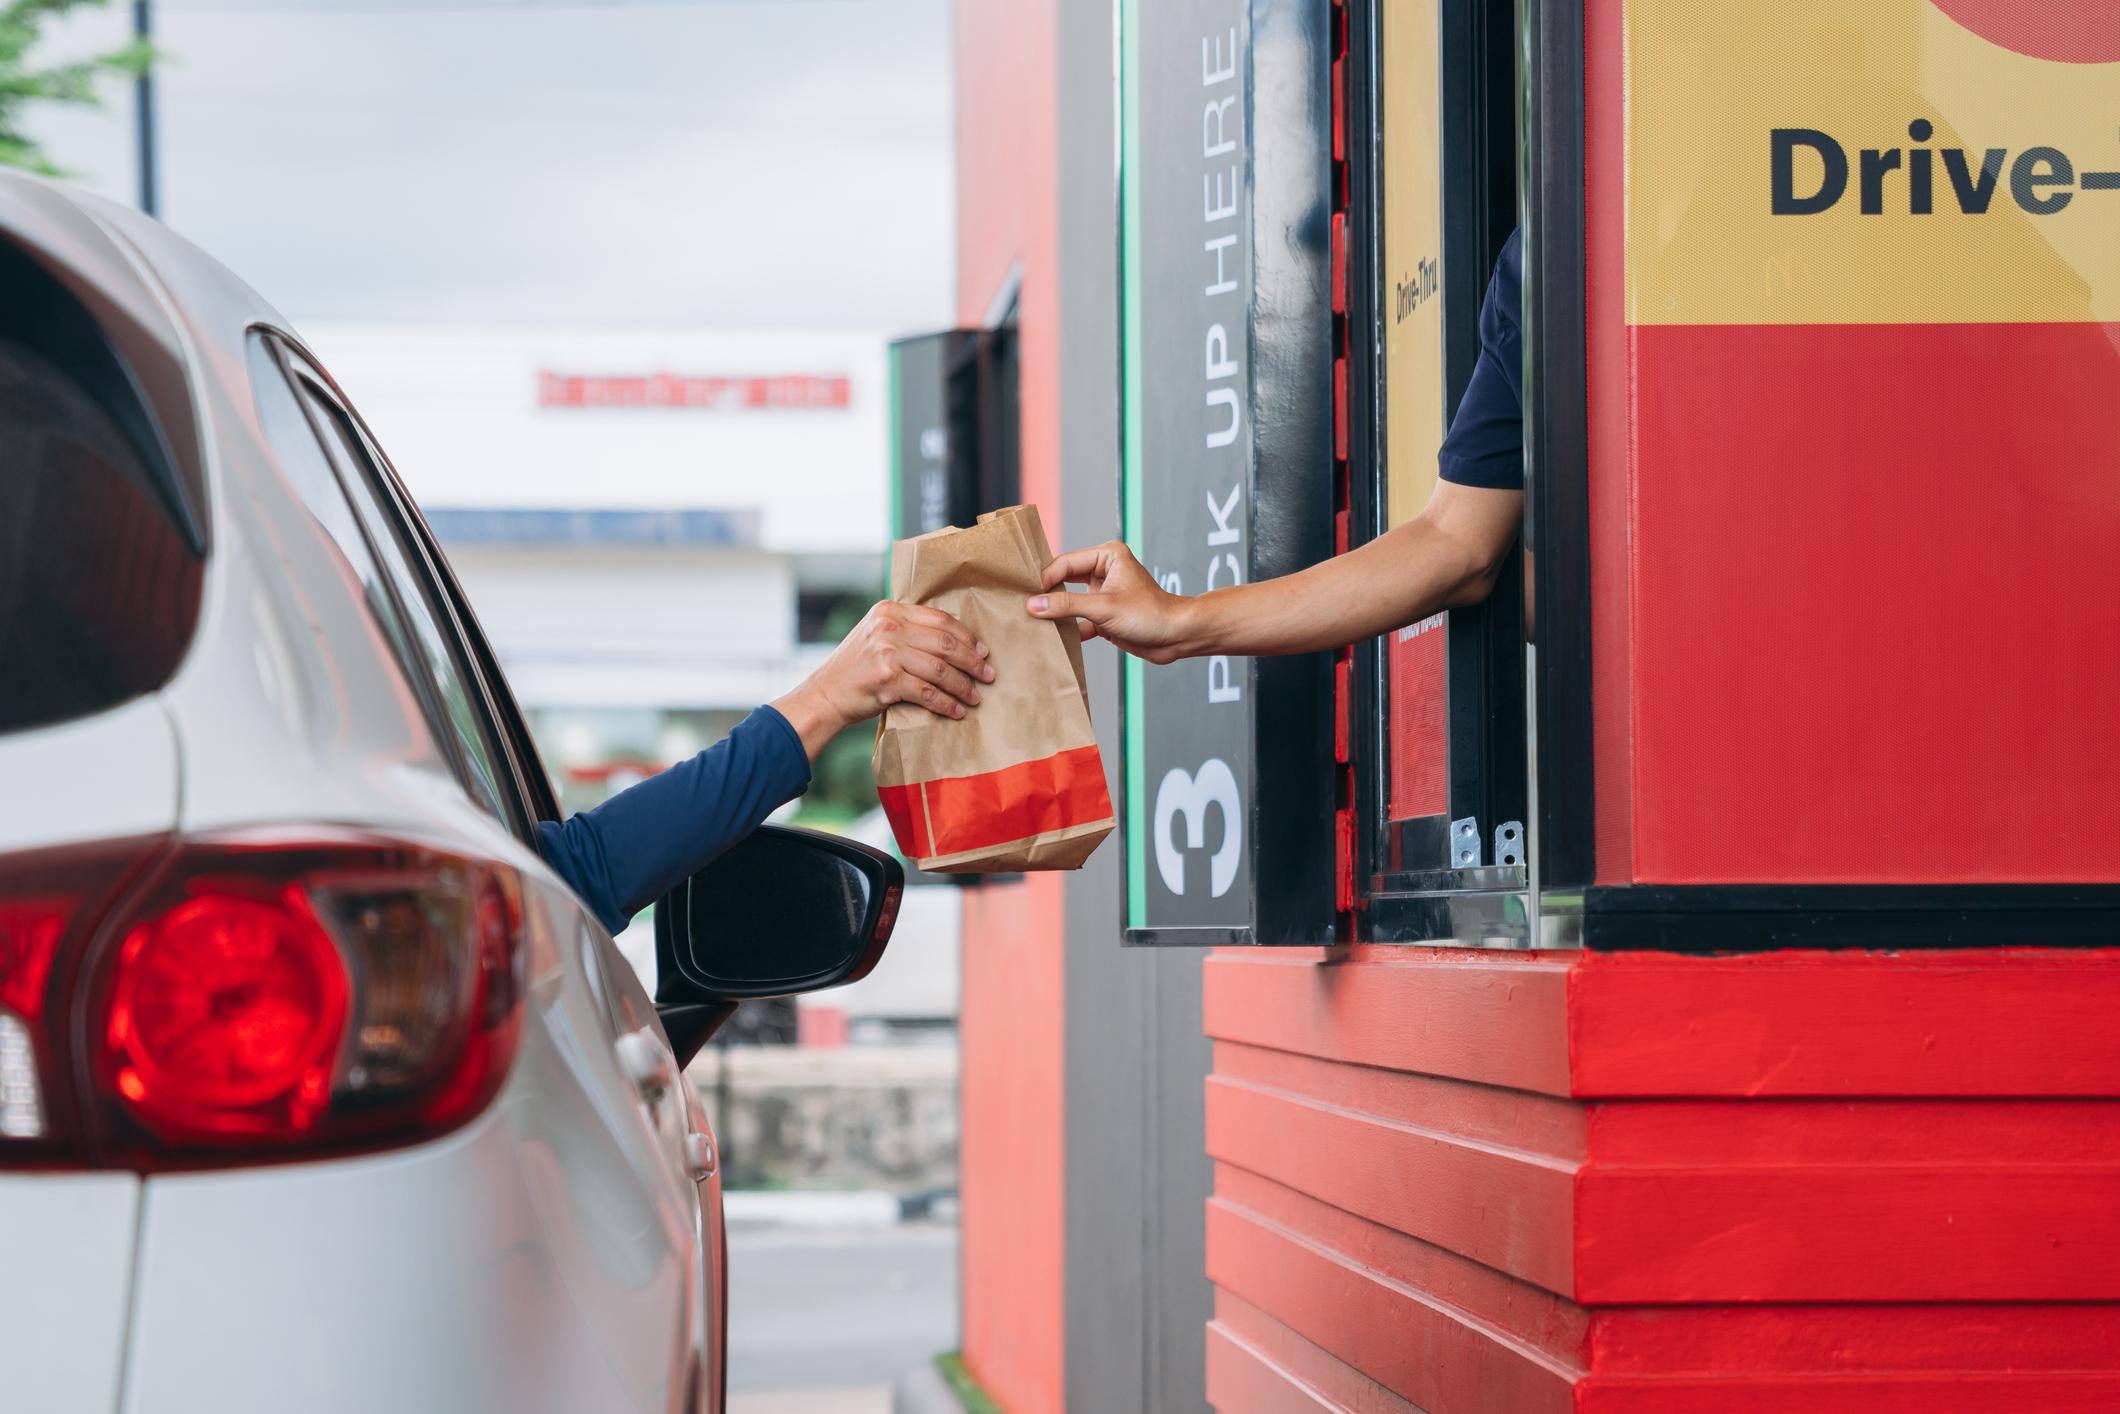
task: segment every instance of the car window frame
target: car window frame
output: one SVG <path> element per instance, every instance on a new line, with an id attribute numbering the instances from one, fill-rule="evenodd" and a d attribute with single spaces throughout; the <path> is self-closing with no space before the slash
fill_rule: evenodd
<path id="1" fill-rule="evenodd" d="M 377 464 L 398 508 L 400 521 L 409 532 L 448 605 L 458 636 L 477 672 L 494 727 L 510 749 L 511 762 L 527 813 L 536 821 L 560 822 L 561 816 L 557 796 L 517 702 L 485 634 L 433 530 L 393 468 L 377 449 Z"/>
<path id="2" fill-rule="evenodd" d="M 353 405 L 307 349 L 280 331 L 263 331 L 335 475 L 342 478 L 341 488 L 364 538 L 371 538 L 367 522 L 354 502 L 355 488 L 346 487 L 325 429 L 317 427 L 306 398 L 315 398 L 345 420 L 364 468 L 375 504 L 387 530 L 397 536 L 414 592 L 422 594 L 454 669 L 466 687 L 473 725 L 500 771 L 493 785 L 501 811 L 498 821 L 521 841 L 535 848 L 537 817 L 517 753 L 495 707 L 493 695 L 472 651 L 449 589 L 435 570 L 436 561 L 404 509 L 411 503 L 386 456 Z M 431 712 L 439 710 L 437 735 L 467 796 L 485 814 L 486 807 L 454 727 L 450 724 L 443 694 L 429 664 L 408 665 Z M 411 624 L 403 593 L 379 547 L 369 544 L 381 578 L 397 612 Z"/>
<path id="3" fill-rule="evenodd" d="M 472 608 L 428 523 L 412 498 L 397 485 L 394 470 L 390 477 L 406 511 L 406 523 L 411 527 L 449 601 L 465 643 L 480 670 L 488 701 L 501 736 L 510 745 L 513 762 L 528 812 L 535 821 L 558 823 L 562 817 L 556 794 L 519 706 Z"/>
<path id="4" fill-rule="evenodd" d="M 282 390 L 293 405 L 303 431 L 329 482 L 329 494 L 335 495 L 362 553 L 373 571 L 384 602 L 378 604 L 364 592 L 363 610 L 373 616 L 387 615 L 389 622 L 378 625 L 390 656 L 416 700 L 435 751 L 459 786 L 470 794 L 469 764 L 461 759 L 461 746 L 449 724 L 439 686 L 413 646 L 415 632 L 406 616 L 397 587 L 385 569 L 371 533 L 340 479 L 335 460 L 303 395 L 303 388 L 283 343 L 265 328 L 249 331 L 282 381 Z M 343 556 L 348 549 L 300 484 L 290 488 Z M 285 458 L 290 451 L 273 443 L 275 457 Z"/>
<path id="5" fill-rule="evenodd" d="M 338 404 L 362 439 L 399 526 L 439 592 L 456 643 L 471 679 L 478 685 L 489 731 L 500 741 L 519 797 L 518 803 L 532 823 L 561 820 L 558 798 L 517 701 L 487 637 L 435 533 L 390 460 L 359 413 L 341 393 Z"/>

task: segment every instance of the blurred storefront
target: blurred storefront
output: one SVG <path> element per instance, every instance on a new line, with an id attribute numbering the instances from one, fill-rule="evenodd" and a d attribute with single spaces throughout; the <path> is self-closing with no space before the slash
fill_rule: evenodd
<path id="1" fill-rule="evenodd" d="M 965 901 L 963 1298 L 966 1365 L 1007 1409 L 1427 1411 L 2100 1408 L 2119 1398 L 2120 1233 L 2103 1198 L 2120 1171 L 2111 1107 L 2120 1096 L 2120 768 L 2108 722 L 2120 689 L 2120 606 L 2108 546 L 2120 530 L 2120 272 L 2110 235 L 2120 28 L 2037 5 L 1894 0 L 1795 11 L 1646 0 L 959 0 L 959 324 L 1013 310 L 1021 371 L 1021 489 L 1070 547 L 1124 536 L 1159 577 L 1189 590 L 1283 573 L 1366 542 L 1419 511 L 1440 437 L 1478 355 L 1477 314 L 1496 254 L 1519 221 L 1525 233 L 1527 552 L 1494 598 L 1334 655 L 1139 668 L 1090 645 L 1091 699 L 1125 830 L 1078 875 L 986 885 Z"/>

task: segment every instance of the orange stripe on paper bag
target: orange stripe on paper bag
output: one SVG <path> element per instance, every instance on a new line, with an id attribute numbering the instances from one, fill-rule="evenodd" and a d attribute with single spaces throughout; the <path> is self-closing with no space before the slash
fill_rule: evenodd
<path id="1" fill-rule="evenodd" d="M 1094 744 L 986 773 L 878 788 L 879 798 L 903 855 L 916 860 L 989 848 L 1114 817 L 1098 750 Z"/>

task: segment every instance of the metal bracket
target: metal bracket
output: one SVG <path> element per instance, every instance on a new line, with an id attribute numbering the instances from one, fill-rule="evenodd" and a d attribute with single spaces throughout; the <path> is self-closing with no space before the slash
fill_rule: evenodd
<path id="1" fill-rule="evenodd" d="M 1498 866 L 1521 866 L 1527 863 L 1524 845 L 1524 828 L 1522 822 L 1513 820 L 1502 823 L 1495 831 L 1494 852 L 1494 863 Z"/>
<path id="2" fill-rule="evenodd" d="M 1450 832 L 1452 866 L 1456 868 L 1480 868 L 1482 848 L 1477 817 L 1466 817 L 1451 821 Z"/>

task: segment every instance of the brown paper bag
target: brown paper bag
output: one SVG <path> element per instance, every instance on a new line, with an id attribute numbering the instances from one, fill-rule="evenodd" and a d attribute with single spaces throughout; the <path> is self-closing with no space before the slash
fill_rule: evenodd
<path id="1" fill-rule="evenodd" d="M 938 716 L 913 703 L 889 707 L 879 725 L 872 763 L 878 792 L 902 853 L 923 871 L 981 873 L 1077 868 L 1116 824 L 1090 719 L 1078 632 L 1073 623 L 1032 619 L 1023 601 L 1041 590 L 1041 574 L 1051 555 L 1036 508 L 1020 505 L 982 515 L 972 529 L 948 528 L 893 545 L 891 591 L 896 600 L 942 609 L 958 618 L 987 645 L 997 680 L 981 686 L 982 701 L 960 720 Z"/>

